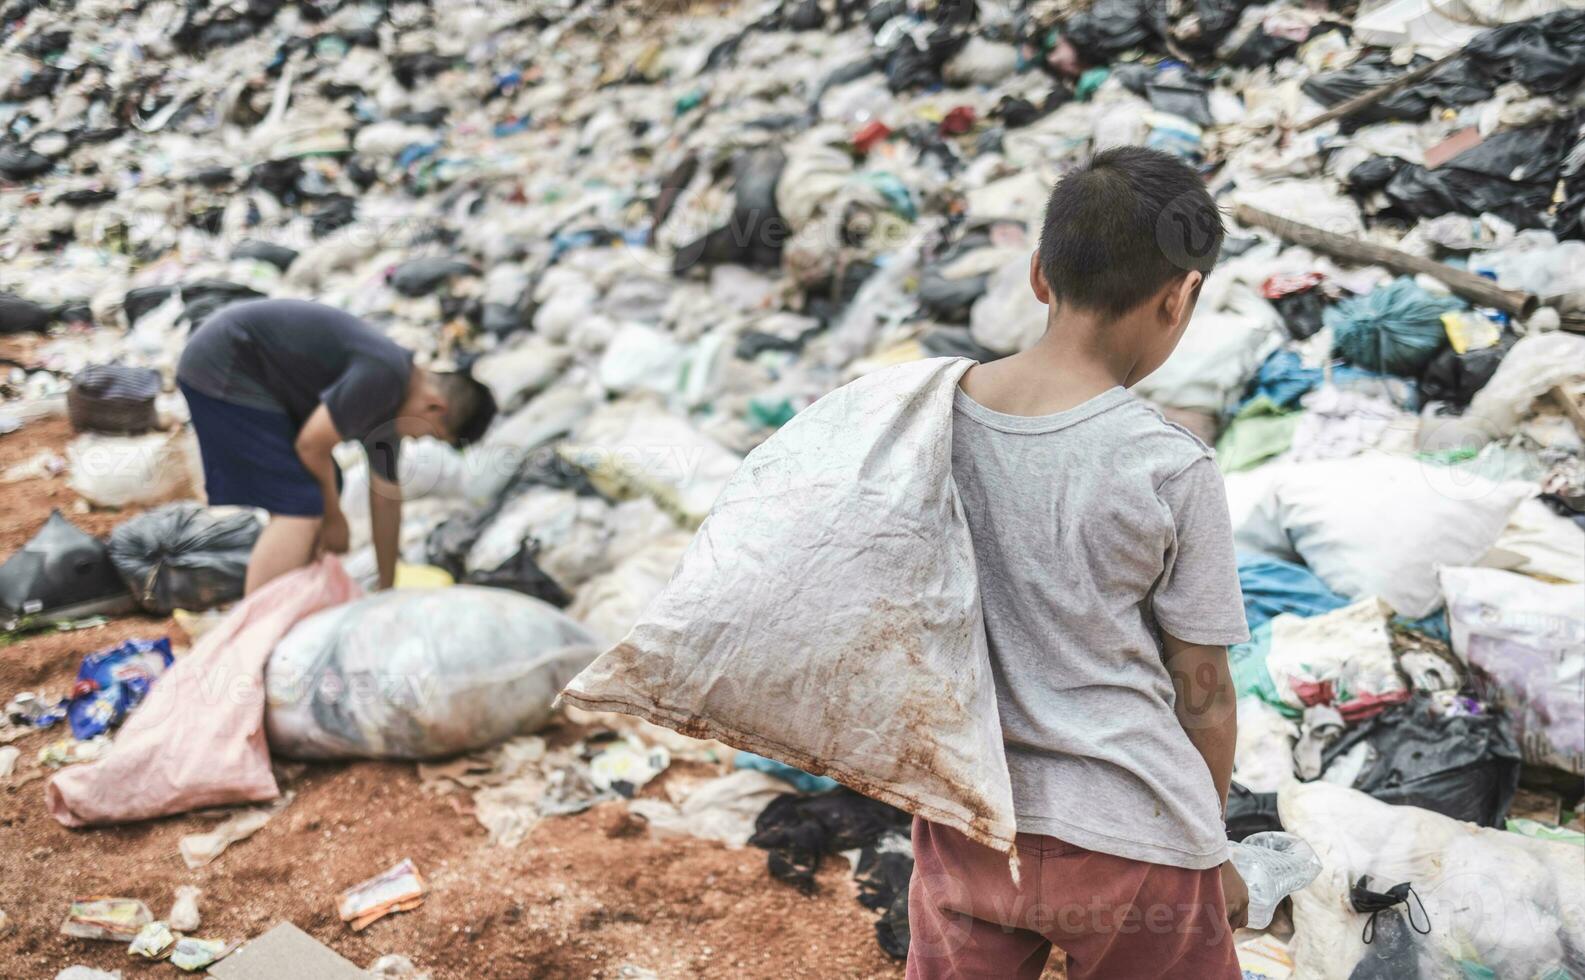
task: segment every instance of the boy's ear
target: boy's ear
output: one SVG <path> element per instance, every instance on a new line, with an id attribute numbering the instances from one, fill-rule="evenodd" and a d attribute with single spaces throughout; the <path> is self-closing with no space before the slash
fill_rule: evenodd
<path id="1" fill-rule="evenodd" d="M 1039 252 L 1037 250 L 1031 254 L 1029 273 L 1029 280 L 1033 293 L 1041 303 L 1049 306 L 1051 302 L 1050 289 L 1042 271 Z"/>
<path id="2" fill-rule="evenodd" d="M 1161 312 L 1163 319 L 1168 326 L 1176 326 L 1184 322 L 1193 309 L 1205 276 L 1197 270 L 1190 270 L 1180 279 L 1169 284 L 1165 292 Z"/>

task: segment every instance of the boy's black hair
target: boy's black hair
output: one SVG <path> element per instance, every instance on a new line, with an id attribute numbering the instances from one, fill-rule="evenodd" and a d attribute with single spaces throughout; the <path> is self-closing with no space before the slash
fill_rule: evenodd
<path id="1" fill-rule="evenodd" d="M 466 372 L 432 372 L 431 379 L 445 396 L 449 404 L 446 421 L 447 427 L 458 444 L 467 445 L 477 441 L 485 434 L 497 413 L 497 405 L 489 388 Z"/>
<path id="2" fill-rule="evenodd" d="M 1193 269 L 1207 274 L 1216 263 L 1224 235 L 1220 213 L 1199 176 L 1181 161 L 1162 152 L 1128 145 L 1106 150 L 1058 181 L 1049 199 L 1039 248 L 1040 266 L 1051 292 L 1052 301 L 1116 318 L 1148 299 L 1165 284 Z"/>

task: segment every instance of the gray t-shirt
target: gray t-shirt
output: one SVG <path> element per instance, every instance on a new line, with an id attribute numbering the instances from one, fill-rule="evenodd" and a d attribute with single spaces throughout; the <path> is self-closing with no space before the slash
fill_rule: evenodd
<path id="1" fill-rule="evenodd" d="M 957 391 L 953 439 L 953 473 L 972 535 L 1018 828 L 1124 858 L 1193 869 L 1215 867 L 1227 858 L 1224 824 L 1210 771 L 1174 715 L 1175 690 L 1164 661 L 1157 627 L 1187 642 L 1221 646 L 1248 639 L 1223 483 L 1207 446 L 1122 388 L 1115 388 L 1071 409 L 1043 417 L 1023 417 L 994 412 Z"/>
<path id="2" fill-rule="evenodd" d="M 413 362 L 412 354 L 349 313 L 321 304 L 293 299 L 263 299 L 227 305 L 206 319 L 191 335 L 178 365 L 178 380 L 215 399 L 285 414 L 299 431 L 319 404 L 324 404 L 341 438 L 362 442 L 373 470 L 387 480 L 396 481 L 400 440 L 393 423 L 407 393 Z"/>

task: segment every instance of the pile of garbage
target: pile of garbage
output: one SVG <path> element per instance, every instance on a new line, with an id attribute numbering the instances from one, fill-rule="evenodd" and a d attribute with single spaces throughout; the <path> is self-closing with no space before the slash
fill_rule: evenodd
<path id="1" fill-rule="evenodd" d="M 1577 859 L 1585 733 L 1585 443 L 1585 9 L 1571 0 L 1389 0 L 1383 3 L 1216 0 L 778 0 L 730 5 L 504 0 L 489 5 L 327 0 L 121 4 L 12 0 L 0 17 L 0 333 L 35 337 L 0 379 L 0 433 L 66 414 L 80 435 L 0 479 L 60 474 L 94 507 L 139 509 L 203 494 L 172 368 L 189 332 L 224 304 L 258 296 L 313 298 L 359 315 L 433 365 L 469 367 L 504 410 L 482 443 L 464 452 L 425 441 L 403 451 L 402 582 L 446 585 L 422 602 L 478 604 L 481 624 L 520 616 L 542 656 L 513 682 L 536 694 L 474 742 L 414 714 L 391 687 L 355 714 L 300 700 L 360 653 L 343 623 L 394 636 L 423 623 L 376 596 L 333 610 L 305 600 L 293 633 L 253 639 L 250 671 L 271 691 L 271 738 L 307 757 L 502 752 L 544 722 L 566 673 L 623 636 L 669 578 L 695 529 L 745 454 L 825 392 L 879 368 L 938 355 L 988 360 L 1029 346 L 1045 327 L 1025 274 L 1051 181 L 1101 147 L 1143 143 L 1189 161 L 1224 206 L 1231 234 L 1178 351 L 1134 391 L 1217 448 L 1237 533 L 1252 642 L 1231 651 L 1242 701 L 1234 837 L 1286 829 L 1310 842 L 1325 869 L 1294 901 L 1290 936 L 1248 946 L 1245 966 L 1256 976 L 1344 976 L 1374 955 L 1424 971 L 1540 975 L 1585 947 L 1585 929 L 1544 874 L 1500 875 L 1503 905 L 1537 905 L 1527 952 L 1482 931 L 1448 880 L 1464 867 Z M 195 613 L 237 600 L 256 520 L 183 503 L 130 518 L 104 543 L 56 516 L 0 570 L 0 614 L 13 628 L 130 610 Z M 806 794 L 779 804 L 734 772 L 740 784 L 630 804 L 655 827 L 708 826 L 714 839 L 743 845 L 747 805 L 827 823 L 832 852 L 858 846 L 887 949 L 905 949 L 906 825 L 876 816 L 856 844 Z M 463 772 L 493 837 L 511 844 L 566 799 L 602 799 L 589 747 L 559 756 L 528 749 Z M 355 450 L 342 457 L 354 579 L 371 583 L 366 466 Z M 436 635 L 434 652 L 487 674 L 494 646 Z M 792 881 L 815 859 L 770 846 L 772 870 Z M 1410 929 L 1400 884 L 1425 899 L 1431 930 Z M 275 795 L 266 760 L 249 778 L 254 801 Z M 480 711 L 465 682 L 434 702 Z M 1368 914 L 1391 943 L 1352 944 Z M 93 823 L 64 793 L 51 806 Z M 1452 820 L 1493 829 L 1455 839 Z"/>

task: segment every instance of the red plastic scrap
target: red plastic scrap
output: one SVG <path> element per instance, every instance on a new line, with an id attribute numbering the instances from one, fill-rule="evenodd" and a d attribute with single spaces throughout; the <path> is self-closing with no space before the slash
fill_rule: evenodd
<path id="1" fill-rule="evenodd" d="M 863 127 L 853 136 L 852 143 L 855 149 L 862 154 L 867 154 L 878 143 L 891 135 L 892 129 L 880 120 L 872 120 Z"/>
<path id="2" fill-rule="evenodd" d="M 959 106 L 949 111 L 941 121 L 939 125 L 939 133 L 944 136 L 951 135 L 958 135 L 968 132 L 973 126 L 976 120 L 975 110 L 969 106 Z"/>
<path id="3" fill-rule="evenodd" d="M 1270 276 L 1263 283 L 1261 291 L 1265 299 L 1272 300 L 1289 295 L 1307 291 L 1321 284 L 1325 278 L 1320 272 L 1307 272 L 1305 273 L 1283 273 Z"/>

